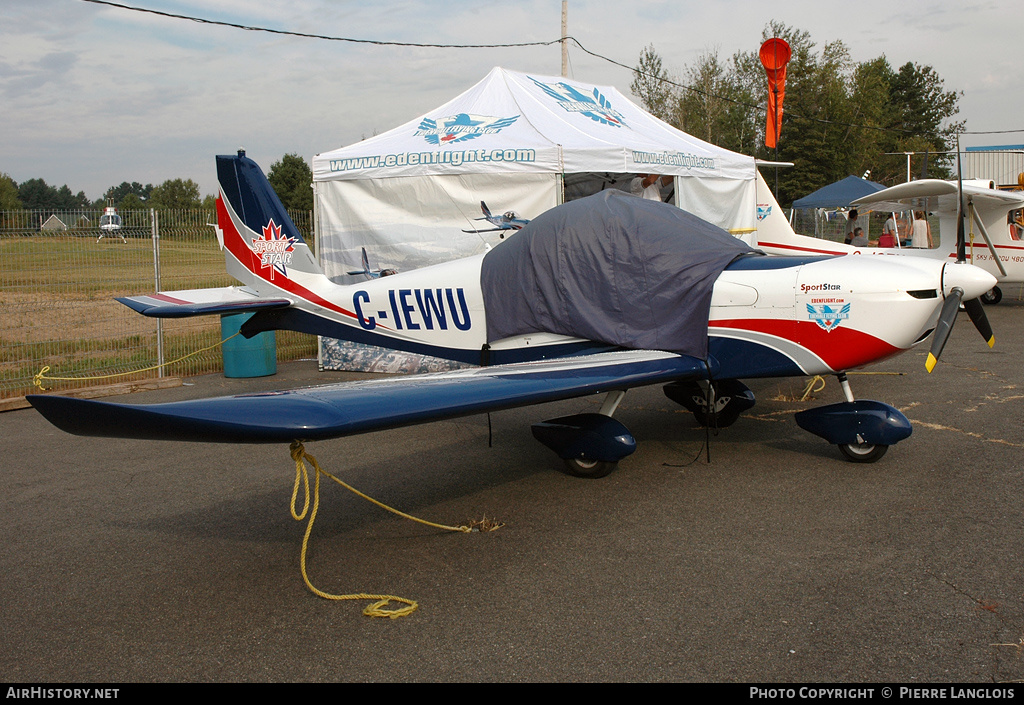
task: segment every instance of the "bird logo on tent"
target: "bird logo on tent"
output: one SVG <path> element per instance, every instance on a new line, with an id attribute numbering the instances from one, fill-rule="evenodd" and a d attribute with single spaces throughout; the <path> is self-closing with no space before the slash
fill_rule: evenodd
<path id="1" fill-rule="evenodd" d="M 467 113 L 460 113 L 456 115 L 438 119 L 424 118 L 415 133 L 416 136 L 423 136 L 427 143 L 441 146 L 473 139 L 482 135 L 496 134 L 506 127 L 510 126 L 518 119 L 519 115 L 508 117 L 498 117 L 475 115 L 471 115 Z"/>
<path id="2" fill-rule="evenodd" d="M 618 127 L 625 126 L 623 115 L 612 108 L 611 104 L 598 89 L 594 88 L 591 96 L 581 92 L 569 84 L 564 82 L 546 84 L 530 77 L 532 81 L 548 95 L 558 100 L 560 105 L 568 112 L 580 113 L 599 123 Z"/>

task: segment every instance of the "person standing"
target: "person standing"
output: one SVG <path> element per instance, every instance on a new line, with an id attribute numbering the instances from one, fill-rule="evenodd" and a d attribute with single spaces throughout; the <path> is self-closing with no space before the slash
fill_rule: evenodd
<path id="1" fill-rule="evenodd" d="M 916 248 L 933 248 L 933 243 L 931 230 L 924 211 L 915 211 L 913 214 L 914 219 L 913 221 L 911 239 L 911 247 Z"/>
<path id="2" fill-rule="evenodd" d="M 895 214 L 890 213 L 883 226 L 882 233 L 878 241 L 878 246 L 889 248 L 896 247 L 898 240 L 898 230 L 895 218 Z"/>
<path id="3" fill-rule="evenodd" d="M 631 194 L 650 200 L 662 201 L 661 192 L 661 185 L 668 185 L 672 179 L 671 175 L 660 176 L 656 174 L 641 174 L 634 178 L 631 183 Z"/>
<path id="4" fill-rule="evenodd" d="M 858 216 L 858 212 L 855 208 L 849 211 L 847 225 L 846 229 L 845 244 L 851 244 L 854 237 L 855 231 L 859 229 Z"/>

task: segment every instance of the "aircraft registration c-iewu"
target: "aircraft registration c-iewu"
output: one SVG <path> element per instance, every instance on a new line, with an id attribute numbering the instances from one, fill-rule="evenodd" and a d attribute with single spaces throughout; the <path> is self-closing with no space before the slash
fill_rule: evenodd
<path id="1" fill-rule="evenodd" d="M 484 254 L 349 285 L 337 285 L 324 275 L 258 166 L 242 153 L 218 157 L 217 233 L 229 271 L 243 286 L 157 293 L 119 299 L 145 316 L 168 317 L 254 312 L 241 330 L 246 336 L 273 329 L 290 329 L 440 357 L 474 366 L 450 372 L 323 385 L 304 389 L 147 405 L 120 404 L 49 395 L 31 395 L 28 400 L 57 427 L 79 435 L 214 442 L 267 443 L 319 440 L 594 394 L 606 394 L 600 413 L 575 414 L 534 424 L 533 435 L 563 459 L 566 473 L 586 477 L 603 477 L 636 448 L 635 438 L 612 415 L 626 390 L 661 383 L 668 397 L 689 409 L 703 425 L 726 427 L 755 402 L 743 378 L 837 375 L 847 400 L 798 413 L 798 425 L 835 445 L 852 461 L 873 462 L 912 432 L 908 419 L 891 405 L 853 398 L 845 373 L 916 347 L 935 332 L 930 354 L 937 359 L 962 302 L 985 339 L 993 337 L 977 298 L 994 287 L 993 276 L 970 264 L 899 257 L 768 256 L 674 206 L 607 191 L 545 212 Z M 696 275 L 687 260 L 693 253 L 717 262 Z M 544 275 L 530 268 L 542 260 L 551 270 Z"/>

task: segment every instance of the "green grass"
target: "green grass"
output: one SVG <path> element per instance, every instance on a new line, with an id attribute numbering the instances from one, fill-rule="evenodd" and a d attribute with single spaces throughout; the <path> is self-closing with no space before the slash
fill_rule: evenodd
<path id="1" fill-rule="evenodd" d="M 111 314 L 104 302 L 118 296 L 146 294 L 157 290 L 153 263 L 154 249 L 148 212 L 133 215 L 122 213 L 126 223 L 137 224 L 125 228 L 126 242 L 116 235 L 97 242 L 98 230 L 86 228 L 55 234 L 41 234 L 33 229 L 0 232 L 0 341 L 0 397 L 16 396 L 33 391 L 32 378 L 44 365 L 51 365 L 50 375 L 62 377 L 97 377 L 156 365 L 156 333 L 137 333 L 142 326 L 121 326 L 118 312 Z M 225 272 L 224 259 L 212 227 L 213 214 L 204 212 L 166 213 L 159 214 L 160 289 L 166 291 L 227 286 L 239 283 Z M 164 324 L 164 359 L 172 360 L 220 341 L 220 330 L 216 317 L 185 322 L 169 321 Z M 316 356 L 316 337 L 279 330 L 276 335 L 279 361 Z M 186 376 L 221 371 L 222 353 L 215 348 L 165 368 L 165 375 Z M 112 380 L 57 381 L 50 383 L 56 390 L 140 378 L 135 374 Z M 292 214 L 309 245 L 308 217 Z M 43 340 L 51 328 L 53 340 Z M 123 316 L 138 315 L 124 308 Z M 156 370 L 140 376 L 157 377 Z"/>
<path id="2" fill-rule="evenodd" d="M 0 290 L 72 293 L 76 296 L 85 296 L 152 292 L 155 288 L 152 241 L 130 239 L 126 244 L 117 239 L 98 243 L 92 238 L 33 236 L 34 237 L 0 238 L 0 261 L 5 262 L 0 274 Z M 200 288 L 226 286 L 236 282 L 225 273 L 223 256 L 214 237 L 197 242 L 161 238 L 160 244 L 161 288 Z"/>

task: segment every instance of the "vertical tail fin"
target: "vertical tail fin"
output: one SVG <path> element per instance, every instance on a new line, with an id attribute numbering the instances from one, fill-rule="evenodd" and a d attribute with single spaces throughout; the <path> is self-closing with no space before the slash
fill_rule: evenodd
<path id="1" fill-rule="evenodd" d="M 286 283 L 297 275 L 324 275 L 277 195 L 258 165 L 239 150 L 238 155 L 216 156 L 220 193 L 217 201 L 218 237 L 225 254 L 227 270 L 234 277 L 263 293 L 275 287 L 287 289 Z"/>

